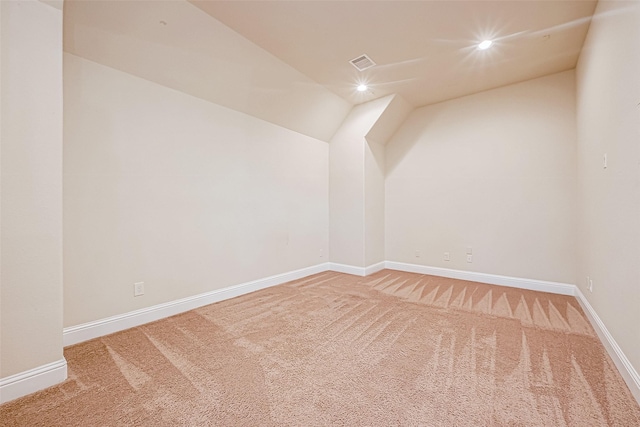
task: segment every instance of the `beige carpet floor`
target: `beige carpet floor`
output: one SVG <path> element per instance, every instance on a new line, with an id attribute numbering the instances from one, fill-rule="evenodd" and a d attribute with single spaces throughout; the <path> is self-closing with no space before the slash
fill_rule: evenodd
<path id="1" fill-rule="evenodd" d="M 187 313 L 67 348 L 64 353 L 69 365 L 69 378 L 65 383 L 1 406 L 0 423 L 4 426 L 394 426 L 640 426 L 640 409 L 574 298 L 429 276 L 385 270 L 365 278 L 331 272 L 323 273 L 194 310 Z"/>

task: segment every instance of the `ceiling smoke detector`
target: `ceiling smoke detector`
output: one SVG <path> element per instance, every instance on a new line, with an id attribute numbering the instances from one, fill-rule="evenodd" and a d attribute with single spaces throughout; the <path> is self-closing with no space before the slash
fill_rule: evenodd
<path id="1" fill-rule="evenodd" d="M 370 58 L 365 54 L 362 55 L 349 61 L 354 67 L 360 71 L 363 71 L 376 65 L 376 63 Z"/>

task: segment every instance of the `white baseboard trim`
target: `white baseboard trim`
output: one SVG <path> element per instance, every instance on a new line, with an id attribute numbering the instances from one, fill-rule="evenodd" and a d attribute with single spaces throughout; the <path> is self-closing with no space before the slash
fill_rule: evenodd
<path id="1" fill-rule="evenodd" d="M 572 284 L 553 282 L 490 274 L 426 266 L 390 261 L 385 261 L 385 268 L 395 270 L 438 276 L 478 282 L 524 289 L 574 296 L 576 287 Z"/>
<path id="2" fill-rule="evenodd" d="M 603 344 L 636 400 L 640 403 L 640 376 L 624 353 L 608 330 L 605 325 L 587 299 L 577 286 L 575 292 L 576 298 L 582 307 Z"/>
<path id="3" fill-rule="evenodd" d="M 64 328 L 63 333 L 63 345 L 68 346 L 134 327 L 184 312 L 210 304 L 297 279 L 329 270 L 359 276 L 366 276 L 386 268 L 403 271 L 440 276 L 527 289 L 570 295 L 574 295 L 574 285 L 495 275 L 447 269 L 388 261 L 384 261 L 365 267 L 358 267 L 336 263 L 325 263 L 209 292 L 94 321 L 70 327 Z"/>
<path id="4" fill-rule="evenodd" d="M 364 276 L 369 276 L 367 275 L 373 274 L 382 270 L 386 267 L 386 263 L 387 262 L 383 261 L 378 263 L 365 267 L 365 272 Z"/>
<path id="5" fill-rule="evenodd" d="M 367 276 L 374 273 L 380 271 L 385 268 L 385 261 L 384 261 L 365 267 L 357 267 L 355 266 L 336 263 L 329 263 L 329 270 L 333 271 L 338 272 L 360 276 Z"/>
<path id="6" fill-rule="evenodd" d="M 329 270 L 359 276 L 367 276 L 386 268 L 401 271 L 438 276 L 558 294 L 575 296 L 583 308 L 597 333 L 635 398 L 640 404 L 640 376 L 617 343 L 579 288 L 572 284 L 545 281 L 450 269 L 390 261 L 385 261 L 365 267 L 361 267 L 329 262 L 225 288 L 194 296 L 67 328 L 63 330 L 64 347 L 164 318 L 210 304 Z M 0 379 L 0 403 L 6 402 L 62 382 L 67 378 L 66 359 L 55 362 L 5 378 Z"/>
<path id="7" fill-rule="evenodd" d="M 342 264 L 330 262 L 329 265 L 329 270 L 342 273 L 360 276 L 365 276 L 365 268 Z"/>
<path id="8" fill-rule="evenodd" d="M 57 361 L 47 364 L 13 375 L 0 379 L 0 404 L 7 402 L 44 389 L 62 382 L 67 379 L 67 361 L 63 358 Z"/>
<path id="9" fill-rule="evenodd" d="M 329 270 L 329 263 L 323 263 L 317 265 L 253 281 L 240 284 L 185 298 L 106 318 L 70 327 L 63 328 L 63 345 L 68 346 L 151 322 L 207 305 L 294 280 Z"/>
<path id="10" fill-rule="evenodd" d="M 629 361 L 591 305 L 581 292 L 579 288 L 572 284 L 545 281 L 411 264 L 391 261 L 385 261 L 366 267 L 361 267 L 329 262 L 225 288 L 194 296 L 67 328 L 63 330 L 64 347 L 164 318 L 210 304 L 242 295 L 255 291 L 326 271 L 333 271 L 360 276 L 366 276 L 377 272 L 385 268 L 394 270 L 438 276 L 558 294 L 575 296 L 583 308 L 608 352 L 635 398 L 640 404 L 640 376 Z M 8 377 L 0 379 L 0 404 L 64 381 L 67 375 L 66 360 L 62 360 Z"/>

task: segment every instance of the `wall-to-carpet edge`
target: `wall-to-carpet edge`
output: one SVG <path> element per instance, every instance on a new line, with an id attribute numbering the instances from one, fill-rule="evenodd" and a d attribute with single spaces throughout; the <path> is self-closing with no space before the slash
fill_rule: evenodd
<path id="1" fill-rule="evenodd" d="M 360 276 L 368 276 L 385 268 L 393 270 L 423 274 L 553 293 L 576 296 L 605 347 L 637 401 L 640 402 L 640 376 L 624 354 L 594 310 L 575 285 L 463 271 L 453 270 L 387 261 L 363 268 L 332 263 L 325 263 L 278 275 L 221 289 L 187 298 L 71 327 L 65 328 L 63 333 L 65 346 L 71 345 L 117 332 L 181 313 L 210 304 L 250 293 L 255 291 L 326 271 L 335 271 Z M 66 361 L 61 361 L 5 378 L 0 379 L 0 402 L 6 402 L 50 386 L 66 379 Z"/>
<path id="2" fill-rule="evenodd" d="M 22 397 L 62 382 L 67 379 L 67 362 L 63 357 L 61 360 L 44 365 L 0 379 L 0 404 Z"/>
<path id="3" fill-rule="evenodd" d="M 323 425 L 527 425 L 531 426 L 640 425 L 640 409 L 575 297 L 406 272 L 386 270 L 364 277 L 328 271 L 192 310 L 182 314 L 69 347 L 64 351 L 69 364 L 69 381 L 0 407 L 0 418 L 18 426 L 123 425 Z"/>

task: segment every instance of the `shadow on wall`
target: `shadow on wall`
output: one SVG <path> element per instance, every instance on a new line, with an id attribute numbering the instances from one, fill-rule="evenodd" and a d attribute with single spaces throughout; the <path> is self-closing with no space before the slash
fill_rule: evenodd
<path id="1" fill-rule="evenodd" d="M 403 160 L 407 156 L 411 153 L 417 143 L 422 140 L 423 135 L 426 133 L 431 123 L 437 121 L 439 117 L 443 115 L 447 108 L 444 104 L 435 109 L 428 114 L 424 114 L 424 109 L 429 107 L 424 107 L 413 110 L 405 121 L 389 141 L 386 146 L 384 164 L 385 177 L 390 175 Z"/>

